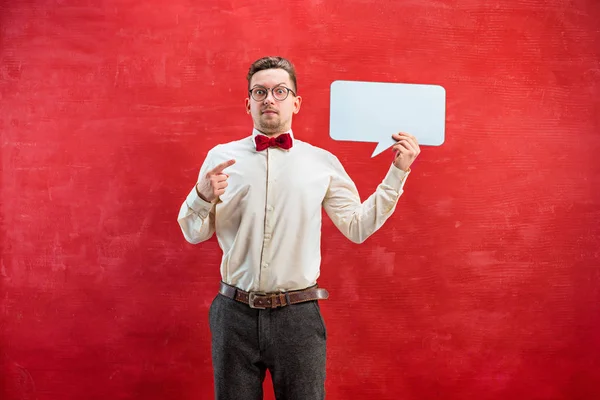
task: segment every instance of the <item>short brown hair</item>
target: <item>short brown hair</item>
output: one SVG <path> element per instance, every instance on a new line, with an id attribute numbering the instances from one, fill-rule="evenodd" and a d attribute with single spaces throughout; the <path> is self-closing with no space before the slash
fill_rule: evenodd
<path id="1" fill-rule="evenodd" d="M 268 56 L 257 60 L 250 66 L 247 77 L 248 83 L 248 87 L 250 90 L 250 83 L 253 75 L 257 72 L 262 70 L 273 69 L 282 69 L 288 72 L 291 81 L 294 87 L 293 89 L 297 92 L 297 83 L 296 78 L 295 69 L 292 63 L 288 60 L 282 57 L 276 56 Z"/>

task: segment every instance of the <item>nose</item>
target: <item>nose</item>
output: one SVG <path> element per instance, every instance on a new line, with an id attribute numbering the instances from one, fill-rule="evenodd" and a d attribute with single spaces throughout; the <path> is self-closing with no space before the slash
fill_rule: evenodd
<path id="1" fill-rule="evenodd" d="M 273 104 L 275 100 L 273 96 L 272 90 L 267 90 L 267 95 L 263 101 L 264 104 Z"/>

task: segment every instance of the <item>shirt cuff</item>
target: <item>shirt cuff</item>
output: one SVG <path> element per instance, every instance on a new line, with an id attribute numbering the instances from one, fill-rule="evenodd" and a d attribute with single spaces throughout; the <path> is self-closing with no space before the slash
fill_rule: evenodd
<path id="1" fill-rule="evenodd" d="M 186 199 L 186 204 L 193 212 L 197 214 L 203 219 L 207 218 L 213 206 L 213 203 L 208 202 L 199 197 L 195 186 L 189 194 Z"/>
<path id="2" fill-rule="evenodd" d="M 383 184 L 392 188 L 399 193 L 402 191 L 406 180 L 411 171 L 409 167 L 409 171 L 404 171 L 397 167 L 392 163 L 383 181 Z"/>

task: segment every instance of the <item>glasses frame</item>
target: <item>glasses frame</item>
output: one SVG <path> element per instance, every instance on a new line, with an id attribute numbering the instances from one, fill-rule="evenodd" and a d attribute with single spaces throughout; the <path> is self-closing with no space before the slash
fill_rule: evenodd
<path id="1" fill-rule="evenodd" d="M 251 98 L 258 102 L 263 101 L 267 98 L 268 98 L 269 92 L 270 91 L 274 100 L 278 101 L 284 101 L 289 97 L 289 93 L 292 93 L 294 97 L 297 97 L 296 93 L 291 89 L 283 85 L 278 85 L 270 89 L 263 86 L 258 85 L 249 90 L 249 94 Z M 283 88 L 287 91 L 285 97 L 281 99 L 276 98 L 274 92 L 272 91 L 279 88 Z M 253 93 L 255 89 L 262 89 L 266 91 L 266 95 L 261 99 L 257 99 L 254 95 L 254 93 Z"/>

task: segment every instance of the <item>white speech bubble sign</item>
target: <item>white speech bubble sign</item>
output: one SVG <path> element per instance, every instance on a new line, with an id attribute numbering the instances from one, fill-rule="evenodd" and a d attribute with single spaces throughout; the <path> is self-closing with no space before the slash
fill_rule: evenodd
<path id="1" fill-rule="evenodd" d="M 372 82 L 336 80 L 331 85 L 330 108 L 330 137 L 335 140 L 378 143 L 371 157 L 378 155 L 396 143 L 392 137 L 392 133 L 405 132 L 417 137 L 419 145 L 440 146 L 445 140 L 445 110 L 446 90 L 440 85 Z"/>

